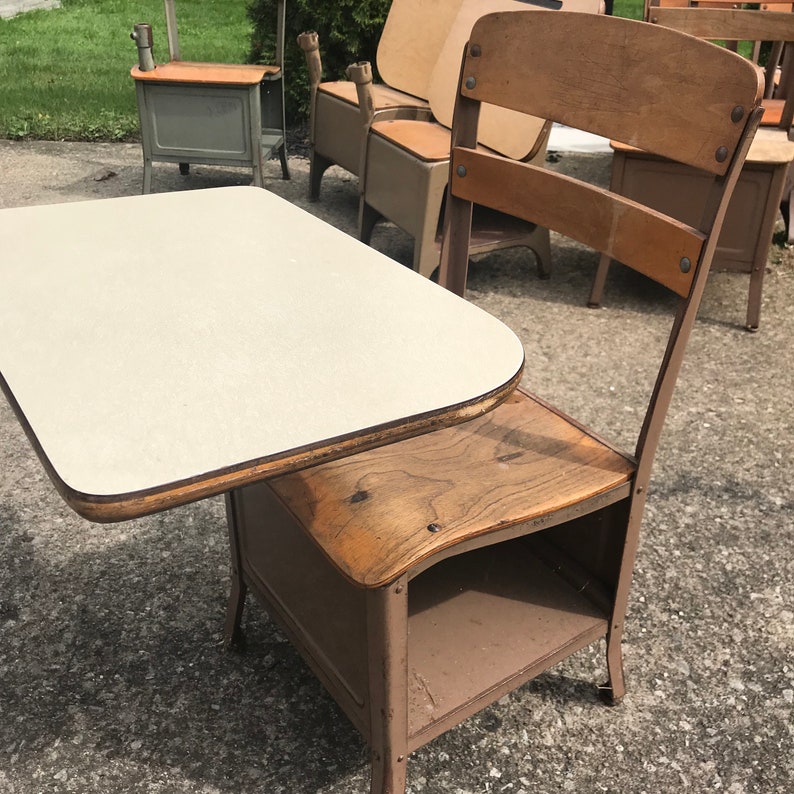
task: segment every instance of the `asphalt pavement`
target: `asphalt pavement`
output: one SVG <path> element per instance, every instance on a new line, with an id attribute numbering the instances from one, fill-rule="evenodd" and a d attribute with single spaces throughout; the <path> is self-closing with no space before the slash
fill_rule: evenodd
<path id="1" fill-rule="evenodd" d="M 625 646 L 628 695 L 618 708 L 602 706 L 595 687 L 606 677 L 602 644 L 584 650 L 411 755 L 408 768 L 409 792 L 544 794 L 790 793 L 793 779 L 794 619 L 792 576 L 794 381 L 794 256 L 777 244 L 769 254 L 760 331 L 752 334 L 743 329 L 749 278 L 740 274 L 712 273 L 656 460 L 629 610 Z M 368 791 L 368 755 L 360 737 L 257 604 L 249 604 L 244 619 L 248 647 L 241 654 L 224 651 L 221 636 L 229 578 L 223 502 L 216 498 L 125 524 L 95 526 L 75 516 L 58 497 L 7 405 L 0 401 L 0 794 L 167 792 L 171 794 L 356 794 Z M 531 254 L 518 249 L 481 257 L 473 264 L 468 297 L 509 324 L 524 341 L 527 359 L 525 385 L 630 446 L 648 388 L 648 357 L 658 352 L 669 322 L 670 296 L 638 276 L 613 267 L 601 310 L 585 306 L 596 262 L 594 253 L 554 236 L 552 278 L 538 280 Z M 96 199 L 140 193 L 142 166 L 137 144 L 85 144 L 0 141 L 0 207 Z M 352 234 L 356 227 L 357 182 L 338 168 L 328 172 L 319 203 L 307 201 L 307 160 L 291 156 L 292 180 L 283 182 L 275 160 L 266 169 L 267 187 Z M 183 177 L 175 166 L 155 165 L 155 191 L 249 183 L 246 170 L 196 165 Z M 607 179 L 610 155 L 562 152 L 552 166 Z M 410 260 L 410 242 L 389 225 L 376 233 L 374 245 L 405 264 Z M 173 234 L 191 234 L 187 224 Z"/>

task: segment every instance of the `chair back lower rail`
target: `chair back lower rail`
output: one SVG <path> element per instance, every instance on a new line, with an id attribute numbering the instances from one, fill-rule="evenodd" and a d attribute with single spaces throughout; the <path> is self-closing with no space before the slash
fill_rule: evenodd
<path id="1" fill-rule="evenodd" d="M 603 189 L 546 169 L 506 159 L 487 153 L 459 147 L 454 149 L 450 188 L 454 196 L 527 220 L 569 237 L 625 263 L 683 297 L 688 295 L 706 234 L 663 214 Z"/>

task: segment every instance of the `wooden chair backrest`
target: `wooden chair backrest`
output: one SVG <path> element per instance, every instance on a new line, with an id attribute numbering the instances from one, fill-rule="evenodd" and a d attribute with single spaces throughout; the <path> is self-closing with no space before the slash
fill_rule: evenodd
<path id="1" fill-rule="evenodd" d="M 463 0 L 393 0 L 384 27 L 378 46 L 376 61 L 380 76 L 387 85 L 422 99 L 428 99 L 431 75 Z"/>
<path id="2" fill-rule="evenodd" d="M 474 25 L 462 67 L 455 112 L 440 283 L 460 294 L 464 294 L 473 202 L 552 229 L 621 261 L 674 290 L 682 298 L 651 403 L 663 407 L 648 411 L 638 445 L 638 456 L 649 439 L 655 444 L 686 340 L 694 319 L 730 195 L 762 113 L 763 80 L 752 63 L 724 49 L 666 28 L 626 19 L 561 12 L 536 11 L 493 14 L 482 18 Z M 616 139 L 712 173 L 714 185 L 704 206 L 700 228 L 693 228 L 638 203 L 569 176 L 476 149 L 481 102 L 493 104 L 548 119 L 609 138 Z M 695 68 L 704 80 L 691 80 Z"/>
<path id="3" fill-rule="evenodd" d="M 432 73 L 429 89 L 429 103 L 435 119 L 447 127 L 451 127 L 461 58 L 464 47 L 469 38 L 472 27 L 480 17 L 488 13 L 538 9 L 557 10 L 561 9 L 593 13 L 598 13 L 602 5 L 602 0 L 463 0 Z M 546 121 L 501 108 L 493 107 L 486 110 L 481 121 L 480 142 L 504 155 L 520 160 L 527 159 L 535 153 L 544 136 Z"/>

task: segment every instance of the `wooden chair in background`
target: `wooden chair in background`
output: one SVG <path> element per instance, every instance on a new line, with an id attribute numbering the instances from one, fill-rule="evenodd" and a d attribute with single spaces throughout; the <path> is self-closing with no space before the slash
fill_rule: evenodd
<path id="1" fill-rule="evenodd" d="M 359 238 L 369 244 L 377 223 L 382 220 L 392 221 L 413 239 L 413 269 L 428 277 L 437 269 L 440 257 L 441 237 L 440 224 L 449 168 L 450 133 L 460 56 L 473 24 L 486 13 L 547 7 L 597 12 L 602 0 L 565 0 L 553 3 L 536 2 L 532 0 L 463 0 L 431 76 L 429 87 L 429 108 L 416 118 L 393 120 L 362 112 L 362 123 L 368 130 L 362 161 L 360 183 Z M 483 121 L 480 144 L 511 157 L 540 164 L 544 162 L 550 125 L 544 120 L 498 108 L 488 109 Z M 481 212 L 471 246 L 471 254 L 524 245 L 535 253 L 539 275 L 546 278 L 551 272 L 551 250 L 548 230 L 507 216 Z"/>
<path id="2" fill-rule="evenodd" d="M 773 92 L 774 77 L 768 72 L 765 76 L 765 126 L 758 132 L 749 153 L 723 228 L 712 269 L 749 273 L 750 278 L 745 328 L 756 331 L 760 322 L 763 282 L 768 254 L 781 204 L 786 195 L 786 182 L 794 156 L 794 144 L 787 138 L 794 114 L 794 91 L 785 99 L 769 99 L 766 95 Z M 649 154 L 633 146 L 615 142 L 610 189 L 628 197 L 638 199 L 689 223 L 696 222 L 702 199 L 708 188 L 708 178 L 683 164 Z M 794 14 L 789 12 L 713 7 L 721 4 L 711 3 L 682 7 L 682 0 L 658 0 L 647 7 L 648 23 L 681 31 L 707 40 L 736 41 L 768 41 L 781 46 L 773 49 L 781 54 L 783 45 L 794 46 Z M 593 308 L 601 304 L 611 258 L 605 255 L 600 260 L 588 301 Z M 787 70 L 794 69 L 794 58 L 784 59 Z M 692 73 L 700 75 L 699 65 L 691 64 Z M 790 74 L 783 77 L 789 83 Z"/>
<path id="3" fill-rule="evenodd" d="M 418 0 L 393 0 L 377 50 L 377 67 L 383 82 L 373 85 L 371 93 L 372 111 L 396 117 L 411 117 L 427 107 L 429 81 L 440 51 L 463 0 L 439 0 L 431 4 Z M 298 36 L 298 43 L 305 53 L 309 73 L 311 94 L 310 111 L 310 199 L 318 200 L 323 175 L 330 165 L 337 165 L 358 176 L 363 138 L 356 85 L 349 80 L 321 81 L 322 66 L 318 36 L 312 31 Z"/>
<path id="4" fill-rule="evenodd" d="M 606 16 L 527 10 L 486 15 L 472 28 L 456 93 L 441 282 L 461 295 L 465 289 L 473 205 L 481 205 L 557 231 L 618 258 L 673 289 L 681 297 L 633 454 L 626 452 L 540 398 L 520 389 L 494 410 L 468 423 L 243 488 L 228 503 L 234 579 L 226 627 L 230 643 L 238 637 L 246 589 L 255 592 L 372 747 L 372 794 L 402 794 L 409 753 L 584 646 L 605 637 L 608 680 L 601 690 L 608 702 L 619 702 L 625 690 L 621 646 L 629 589 L 652 462 L 730 196 L 760 116 L 763 83 L 755 66 L 730 52 L 659 26 Z M 478 148 L 481 102 L 625 141 L 707 172 L 713 182 L 694 227 L 571 177 Z M 691 80 L 691 65 L 697 63 L 704 80 Z M 637 114 L 634 108 L 652 106 L 656 114 Z M 593 322 L 604 333 L 610 325 Z"/>

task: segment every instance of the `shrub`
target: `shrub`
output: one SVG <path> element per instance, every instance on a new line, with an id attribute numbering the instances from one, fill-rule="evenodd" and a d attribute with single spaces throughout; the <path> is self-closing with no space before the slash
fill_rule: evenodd
<path id="1" fill-rule="evenodd" d="M 390 5 L 390 0 L 286 0 L 285 66 L 286 112 L 289 125 L 307 119 L 309 106 L 309 86 L 304 54 L 295 41 L 301 32 L 313 30 L 318 32 L 324 72 L 326 79 L 337 79 L 343 76 L 345 68 L 354 61 L 367 60 L 374 64 L 377 45 Z M 275 48 L 277 0 L 252 0 L 247 11 L 253 25 L 251 50 L 249 60 L 255 63 L 273 63 Z"/>

